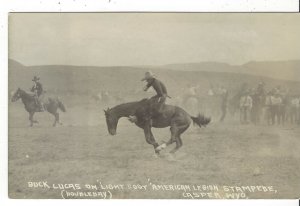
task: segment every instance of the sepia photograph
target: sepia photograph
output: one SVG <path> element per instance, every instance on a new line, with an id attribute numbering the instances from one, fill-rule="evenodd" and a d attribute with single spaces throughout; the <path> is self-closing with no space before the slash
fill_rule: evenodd
<path id="1" fill-rule="evenodd" d="M 104 12 L 100 13 L 9 13 L 8 25 L 8 196 L 13 199 L 300 199 L 300 49 L 298 41 L 300 34 L 300 16 L 296 13 L 165 13 Z"/>

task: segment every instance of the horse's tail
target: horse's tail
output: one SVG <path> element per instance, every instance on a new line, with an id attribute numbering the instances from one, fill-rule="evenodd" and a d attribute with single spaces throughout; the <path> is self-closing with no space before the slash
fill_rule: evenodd
<path id="1" fill-rule="evenodd" d="M 58 106 L 62 112 L 66 112 L 66 109 L 63 103 L 59 100 L 58 101 Z"/>
<path id="2" fill-rule="evenodd" d="M 194 124 L 196 124 L 200 127 L 205 126 L 210 123 L 211 119 L 210 117 L 205 117 L 204 115 L 198 114 L 198 116 L 196 117 L 191 116 L 192 119 Z"/>

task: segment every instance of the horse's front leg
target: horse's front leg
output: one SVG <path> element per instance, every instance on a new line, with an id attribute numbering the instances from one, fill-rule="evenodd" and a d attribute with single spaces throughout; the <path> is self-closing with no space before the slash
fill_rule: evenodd
<path id="1" fill-rule="evenodd" d="M 59 113 L 57 111 L 55 118 L 56 118 L 56 122 L 60 125 L 62 125 L 62 124 L 59 119 Z"/>
<path id="2" fill-rule="evenodd" d="M 153 145 L 154 148 L 156 153 L 158 154 L 160 152 L 155 149 L 160 145 L 156 142 L 156 141 L 151 130 L 151 127 L 147 125 L 144 129 L 144 132 L 146 140 L 147 143 Z"/>
<path id="3" fill-rule="evenodd" d="M 29 115 L 30 127 L 32 127 L 34 122 L 33 119 L 34 112 L 30 112 Z"/>
<path id="4" fill-rule="evenodd" d="M 59 122 L 59 113 L 56 112 L 51 114 L 55 115 L 54 116 L 54 120 L 53 127 L 55 127 L 57 122 L 58 124 Z"/>
<path id="5" fill-rule="evenodd" d="M 33 118 L 34 114 L 34 113 L 33 111 L 32 118 L 31 119 L 32 123 L 40 123 L 38 121 Z"/>

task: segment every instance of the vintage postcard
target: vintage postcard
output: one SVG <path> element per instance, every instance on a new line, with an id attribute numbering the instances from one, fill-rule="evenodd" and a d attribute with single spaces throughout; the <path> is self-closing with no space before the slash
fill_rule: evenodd
<path id="1" fill-rule="evenodd" d="M 299 45 L 300 27 L 300 15 L 290 13 L 71 13 L 9 13 L 8 106 L 8 190 L 10 198 L 21 199 L 294 199 L 300 197 L 300 49 Z"/>

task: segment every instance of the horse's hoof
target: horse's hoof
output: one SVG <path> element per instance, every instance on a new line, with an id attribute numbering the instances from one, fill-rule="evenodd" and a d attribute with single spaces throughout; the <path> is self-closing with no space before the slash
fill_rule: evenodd
<path id="1" fill-rule="evenodd" d="M 160 153 L 159 149 L 158 151 L 157 148 L 154 148 L 155 154 L 159 155 Z"/>
<path id="2" fill-rule="evenodd" d="M 166 148 L 166 143 L 162 143 L 164 144 L 159 145 L 155 150 L 159 152 L 160 151 Z"/>
<path id="3" fill-rule="evenodd" d="M 176 161 L 175 157 L 174 157 L 173 153 L 167 153 L 165 157 L 166 157 L 166 160 L 171 161 Z"/>
<path id="4" fill-rule="evenodd" d="M 155 159 L 159 158 L 159 153 L 156 153 L 152 155 L 154 159 L 155 157 Z"/>
<path id="5" fill-rule="evenodd" d="M 160 149 L 158 145 L 154 150 L 155 150 L 155 154 L 160 154 L 161 148 Z"/>
<path id="6" fill-rule="evenodd" d="M 162 149 L 165 149 L 167 147 L 166 143 L 163 143 L 161 146 Z"/>
<path id="7" fill-rule="evenodd" d="M 170 151 L 169 154 L 174 154 L 177 150 L 178 149 L 174 149 Z"/>

